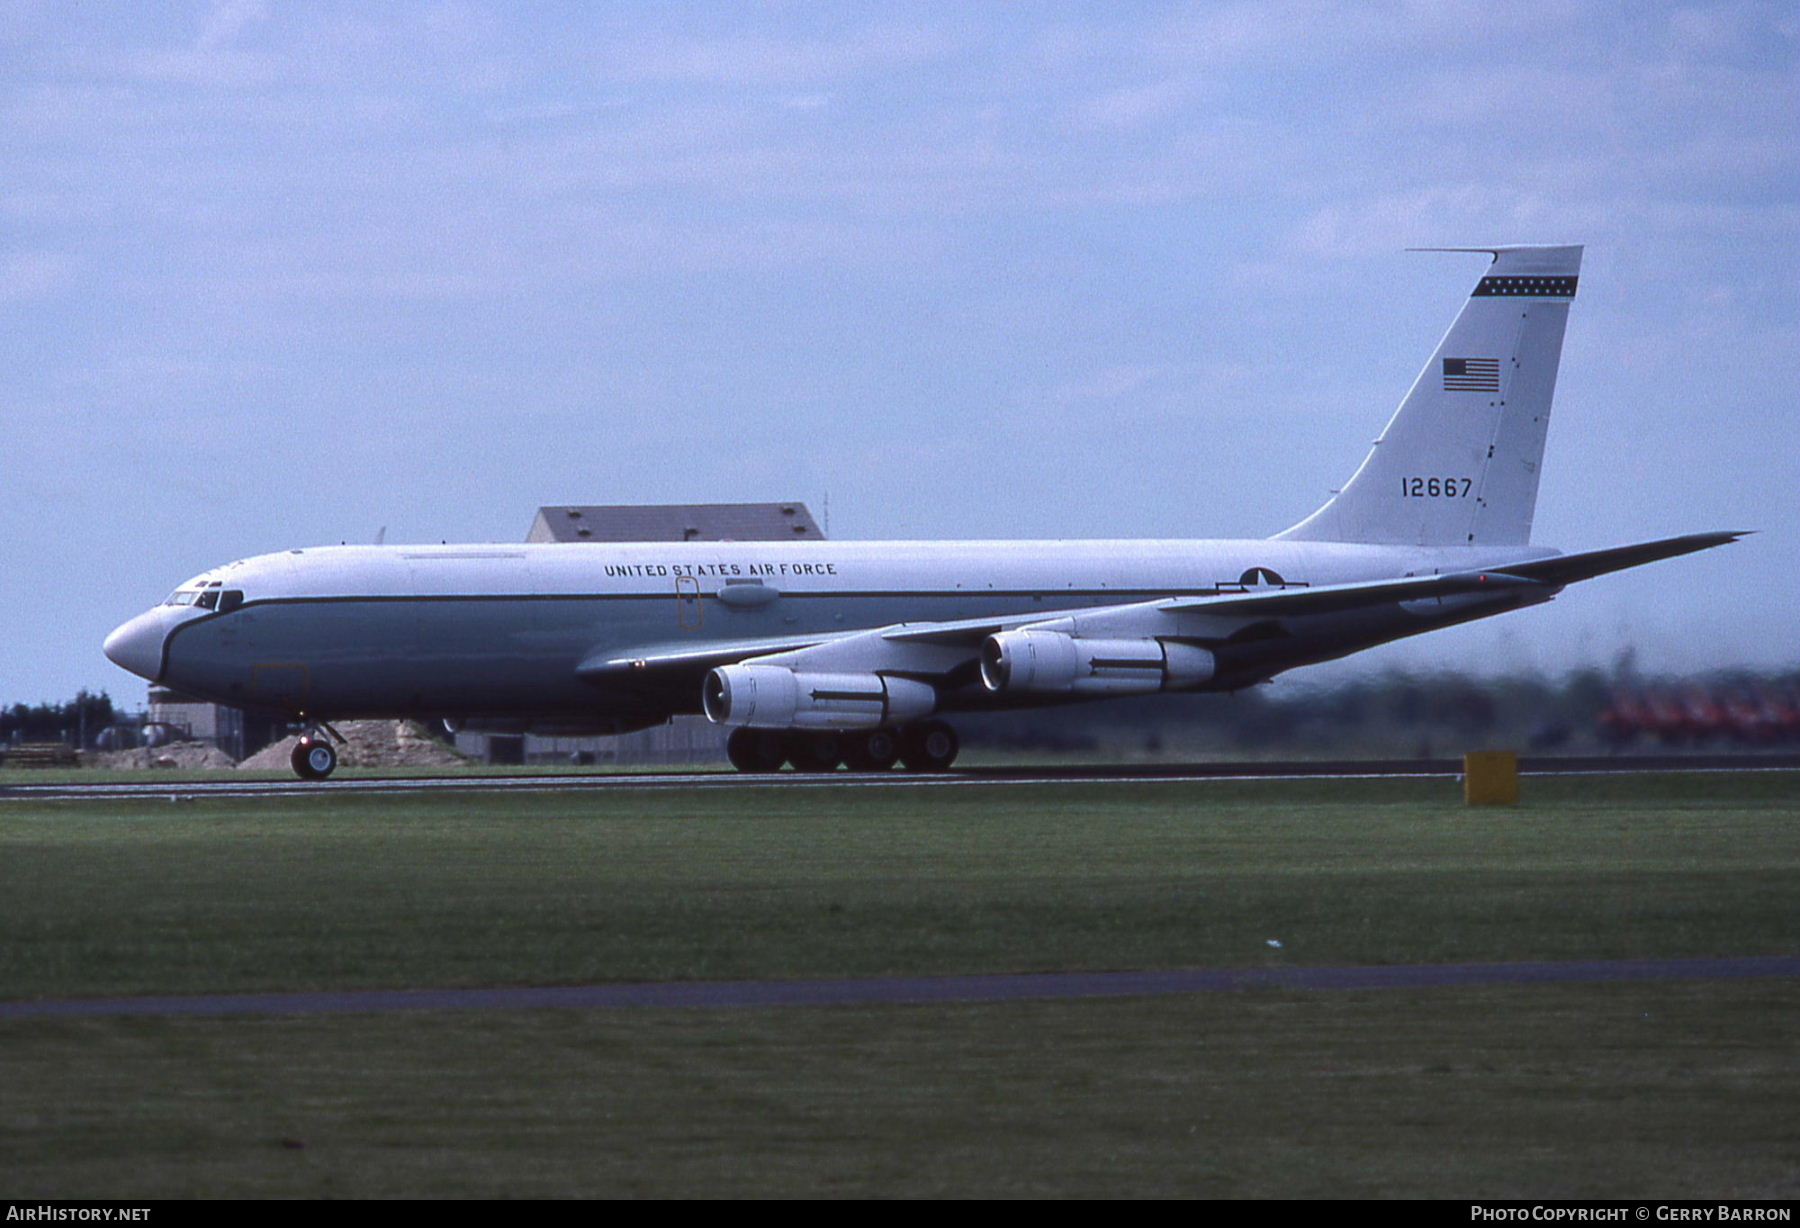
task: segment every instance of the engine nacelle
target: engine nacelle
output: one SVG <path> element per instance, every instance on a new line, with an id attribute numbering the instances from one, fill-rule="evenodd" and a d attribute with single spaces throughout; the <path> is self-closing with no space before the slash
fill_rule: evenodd
<path id="1" fill-rule="evenodd" d="M 927 683 L 869 673 L 807 673 L 771 665 L 742 664 L 719 667 L 709 673 L 703 685 L 703 709 L 715 724 L 758 728 L 838 730 L 871 729 L 914 721 L 931 713 L 937 705 L 937 690 Z"/>
<path id="2" fill-rule="evenodd" d="M 1022 630 L 996 633 L 983 643 L 980 666 L 982 681 L 990 692 L 1006 694 L 1140 694 L 1194 687 L 1209 681 L 1215 673 L 1214 655 L 1204 648 L 1154 639 L 1089 639 L 1052 631 Z"/>

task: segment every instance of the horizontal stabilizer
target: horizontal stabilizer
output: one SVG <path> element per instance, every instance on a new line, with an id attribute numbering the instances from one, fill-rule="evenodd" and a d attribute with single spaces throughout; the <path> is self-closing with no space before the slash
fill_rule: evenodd
<path id="1" fill-rule="evenodd" d="M 1503 569 L 1506 574 L 1558 587 L 1617 571 L 1730 543 L 1746 535 L 1748 531 L 1726 531 L 1682 536 L 1625 546 L 1558 556 L 1507 566 Z"/>

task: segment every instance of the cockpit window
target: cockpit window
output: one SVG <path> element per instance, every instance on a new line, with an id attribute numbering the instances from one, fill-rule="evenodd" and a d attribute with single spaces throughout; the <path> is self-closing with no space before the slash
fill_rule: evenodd
<path id="1" fill-rule="evenodd" d="M 242 590 L 226 590 L 220 580 L 206 581 L 195 580 L 187 583 L 170 594 L 162 604 L 166 606 L 197 606 L 204 609 L 228 612 L 237 608 L 243 601 Z"/>

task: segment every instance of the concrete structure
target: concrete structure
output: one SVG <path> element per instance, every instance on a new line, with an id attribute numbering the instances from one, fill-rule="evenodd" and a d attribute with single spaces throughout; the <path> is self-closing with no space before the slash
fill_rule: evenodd
<path id="1" fill-rule="evenodd" d="M 725 764 L 725 740 L 730 731 L 699 716 L 676 716 L 666 724 L 628 734 L 609 737 L 554 737 L 531 734 L 458 733 L 453 741 L 459 751 L 493 765 L 670 765 Z"/>
<path id="2" fill-rule="evenodd" d="M 148 692 L 148 713 L 146 726 L 165 726 L 169 740 L 195 740 L 208 742 L 236 758 L 243 758 L 244 712 L 152 685 Z"/>
<path id="3" fill-rule="evenodd" d="M 824 536 L 803 502 L 662 505 L 565 505 L 540 507 L 526 539 L 528 543 L 573 542 L 729 541 L 822 540 Z"/>
<path id="4" fill-rule="evenodd" d="M 148 690 L 145 735 L 154 738 L 156 726 L 162 727 L 162 739 L 179 741 L 194 740 L 209 743 L 235 760 L 240 760 L 286 735 L 288 722 L 282 717 L 262 712 L 249 713 L 153 685 Z"/>
<path id="5" fill-rule="evenodd" d="M 823 540 L 825 536 L 804 502 L 639 505 L 554 505 L 539 508 L 526 539 L 528 543 L 588 542 L 731 541 Z M 725 762 L 724 743 L 728 731 L 700 717 L 677 717 L 664 725 L 617 737 L 556 737 L 475 733 L 456 734 L 456 748 L 474 757 L 493 764 L 684 764 Z"/>

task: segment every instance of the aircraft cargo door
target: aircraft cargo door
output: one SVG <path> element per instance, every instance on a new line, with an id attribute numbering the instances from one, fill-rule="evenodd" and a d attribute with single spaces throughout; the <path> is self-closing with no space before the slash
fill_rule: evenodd
<path id="1" fill-rule="evenodd" d="M 286 713 L 297 713 L 305 710 L 310 696 L 310 672 L 306 663 L 262 662 L 251 664 L 249 683 L 249 700 L 253 707 L 279 710 Z"/>
<path id="2" fill-rule="evenodd" d="M 678 625 L 685 629 L 697 629 L 702 625 L 703 613 L 698 578 L 690 575 L 676 576 L 675 584 Z"/>

